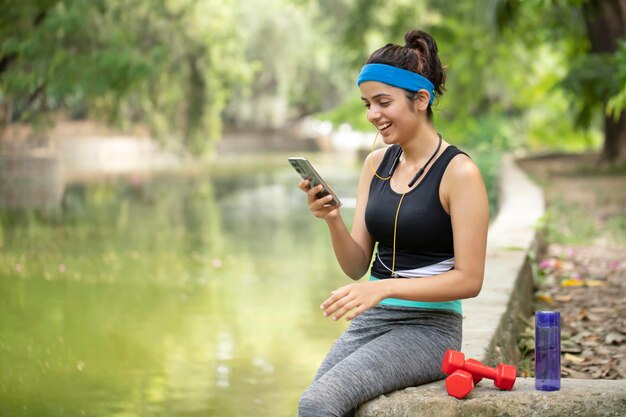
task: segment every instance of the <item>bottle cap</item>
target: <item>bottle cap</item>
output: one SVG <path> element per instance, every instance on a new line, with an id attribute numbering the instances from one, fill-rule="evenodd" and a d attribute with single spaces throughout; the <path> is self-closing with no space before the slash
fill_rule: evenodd
<path id="1" fill-rule="evenodd" d="M 552 327 L 560 325 L 560 313 L 556 311 L 535 311 L 535 322 L 537 327 Z"/>

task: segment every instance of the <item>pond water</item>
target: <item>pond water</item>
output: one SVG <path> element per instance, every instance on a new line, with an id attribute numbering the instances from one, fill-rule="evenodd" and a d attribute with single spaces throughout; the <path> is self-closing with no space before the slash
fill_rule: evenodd
<path id="1" fill-rule="evenodd" d="M 333 257 L 325 224 L 310 215 L 302 192 L 297 187 L 298 177 L 286 161 L 287 154 L 218 162 L 202 172 L 146 178 L 140 176 L 88 185 L 68 185 L 62 212 L 42 217 L 34 213 L 3 214 L 0 260 L 0 415 L 13 417 L 74 416 L 294 416 L 299 394 L 306 388 L 328 348 L 346 325 L 324 319 L 318 306 L 330 291 L 347 282 Z M 358 178 L 358 167 L 314 154 L 313 161 L 343 197 L 349 198 Z M 351 220 L 353 210 L 346 208 L 343 216 Z"/>
<path id="2" fill-rule="evenodd" d="M 294 417 L 299 395 L 306 388 L 329 347 L 346 325 L 323 318 L 318 305 L 332 290 L 348 282 L 335 261 L 325 223 L 314 218 L 307 209 L 304 195 L 297 187 L 298 178 L 283 155 L 241 157 L 231 160 L 221 158 L 205 169 L 184 173 L 147 177 L 138 175 L 119 180 L 67 185 L 62 211 L 45 215 L 29 212 L 1 214 L 0 228 L 0 417 L 84 416 L 131 417 L 148 416 L 201 417 Z M 347 203 L 354 198 L 360 167 L 332 155 L 309 155 L 315 166 Z M 346 203 L 343 218 L 351 222 L 353 211 Z"/>

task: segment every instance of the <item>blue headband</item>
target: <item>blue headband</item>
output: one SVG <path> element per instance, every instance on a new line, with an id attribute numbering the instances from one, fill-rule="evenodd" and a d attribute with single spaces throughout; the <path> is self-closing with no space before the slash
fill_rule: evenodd
<path id="1" fill-rule="evenodd" d="M 393 66 L 384 64 L 366 64 L 362 69 L 359 75 L 357 83 L 358 87 L 362 82 L 371 81 L 381 82 L 396 87 L 416 92 L 422 89 L 426 89 L 430 94 L 430 105 L 434 101 L 435 95 L 434 86 L 432 82 L 420 74 Z"/>

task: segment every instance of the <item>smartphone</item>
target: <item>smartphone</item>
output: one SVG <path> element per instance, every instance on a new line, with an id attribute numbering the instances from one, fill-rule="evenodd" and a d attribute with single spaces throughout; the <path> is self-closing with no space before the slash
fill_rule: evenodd
<path id="1" fill-rule="evenodd" d="M 330 194 L 333 198 L 327 205 L 339 205 L 341 204 L 339 199 L 331 189 L 325 182 L 307 159 L 300 157 L 291 157 L 287 159 L 293 167 L 303 179 L 309 179 L 311 188 L 320 184 L 324 187 L 322 191 L 318 192 L 316 195 L 319 199 Z"/>

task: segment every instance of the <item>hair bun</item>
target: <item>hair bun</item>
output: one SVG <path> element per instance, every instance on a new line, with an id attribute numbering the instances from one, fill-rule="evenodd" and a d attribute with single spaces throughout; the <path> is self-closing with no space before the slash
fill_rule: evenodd
<path id="1" fill-rule="evenodd" d="M 406 47 L 413 49 L 416 49 L 428 56 L 438 53 L 438 49 L 434 38 L 427 33 L 420 30 L 414 30 L 406 33 L 405 36 Z"/>

